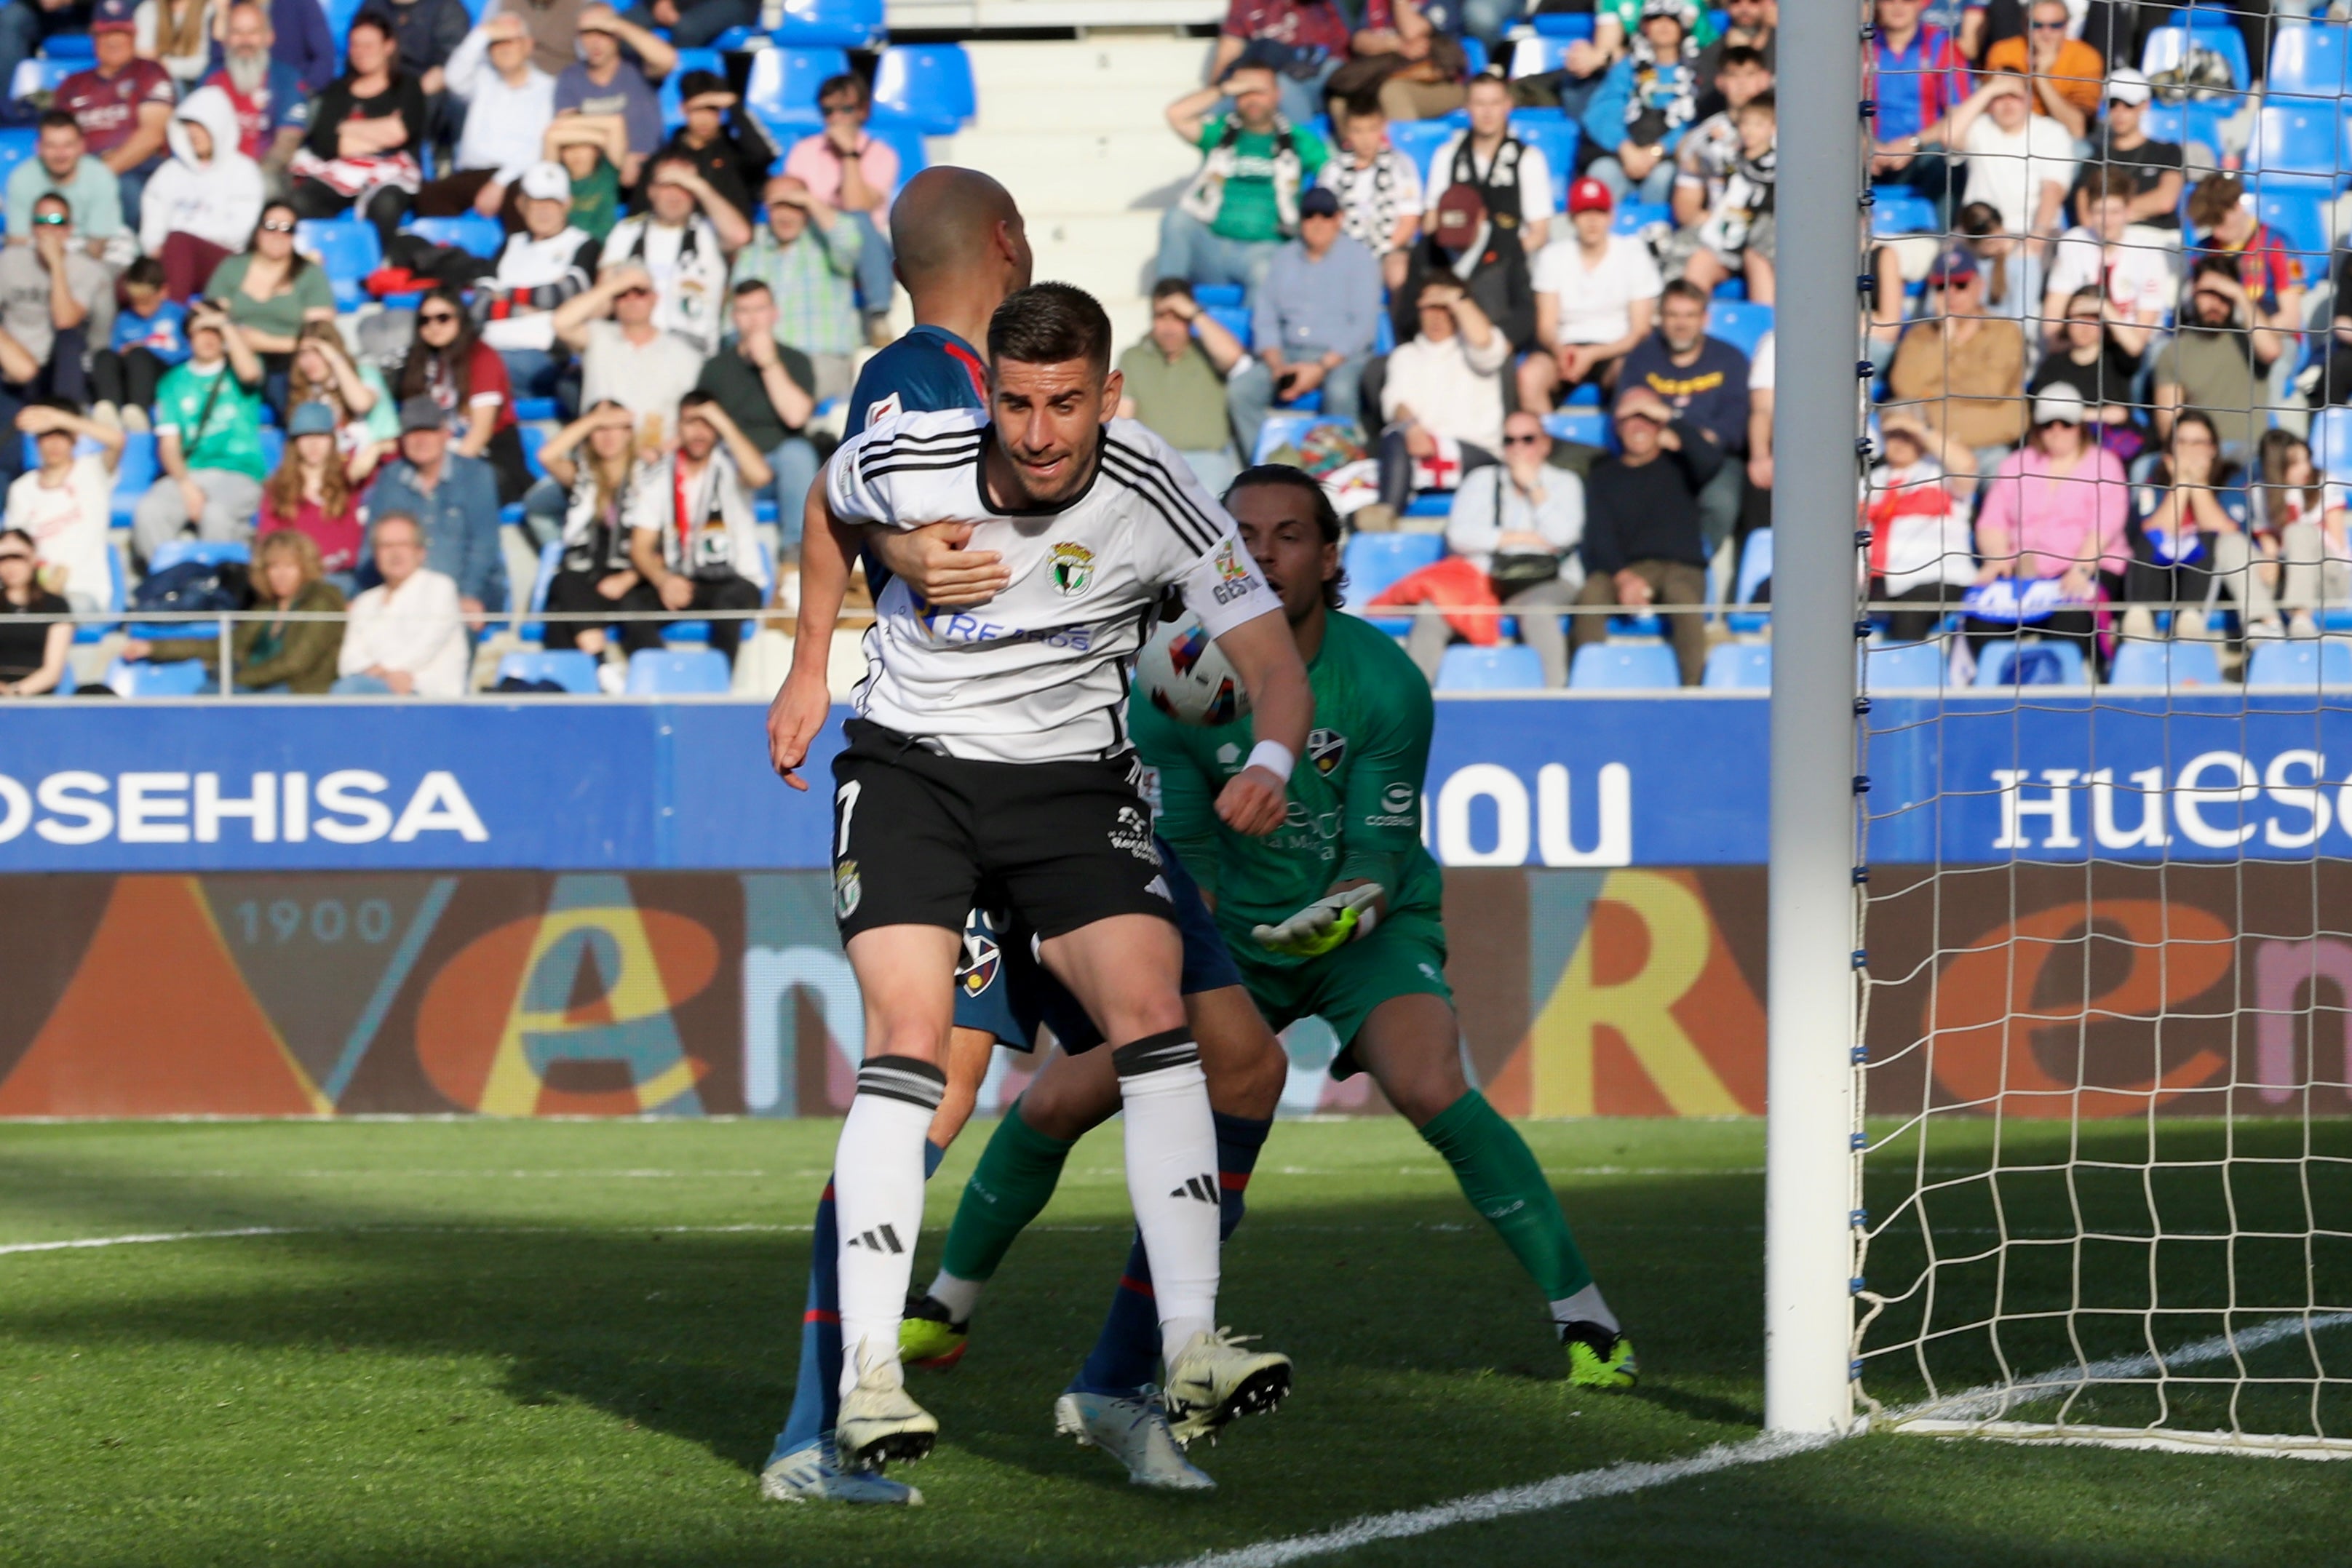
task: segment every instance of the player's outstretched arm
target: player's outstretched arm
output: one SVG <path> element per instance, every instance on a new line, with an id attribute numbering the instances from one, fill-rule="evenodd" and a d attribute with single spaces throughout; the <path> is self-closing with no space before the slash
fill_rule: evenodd
<path id="1" fill-rule="evenodd" d="M 968 609 L 990 601 L 1009 585 L 1010 572 L 999 552 L 964 549 L 975 525 L 962 522 L 939 522 L 902 532 L 879 530 L 866 542 L 886 567 L 924 601 L 942 609 Z"/>
<path id="2" fill-rule="evenodd" d="M 1234 625 L 1213 639 L 1232 664 L 1249 697 L 1257 743 L 1248 766 L 1227 783 L 1217 800 L 1217 815 L 1234 831 L 1256 837 L 1273 832 L 1285 820 L 1289 772 L 1303 751 L 1313 716 L 1313 699 L 1307 675 L 1285 615 L 1271 612 Z"/>
<path id="3" fill-rule="evenodd" d="M 829 715 L 831 701 L 827 675 L 832 638 L 847 588 L 851 562 L 859 540 L 859 529 L 836 518 L 828 502 L 825 483 L 810 486 L 804 509 L 801 576 L 801 600 L 792 666 L 771 707 L 768 725 L 772 766 L 790 787 L 805 791 L 807 785 L 796 771 Z"/>

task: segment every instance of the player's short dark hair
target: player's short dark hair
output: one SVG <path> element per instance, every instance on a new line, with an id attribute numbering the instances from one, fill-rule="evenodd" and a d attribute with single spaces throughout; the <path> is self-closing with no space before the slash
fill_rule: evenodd
<path id="1" fill-rule="evenodd" d="M 148 255 L 142 255 L 132 261 L 122 275 L 122 281 L 127 285 L 162 289 L 166 286 L 166 276 L 160 258 Z"/>
<path id="2" fill-rule="evenodd" d="M 1033 364 L 1050 364 L 1085 359 L 1097 372 L 1108 372 L 1112 330 L 1106 312 L 1094 296 L 1071 285 L 1049 282 L 1032 286 L 1009 295 L 992 314 L 986 337 L 990 359 Z"/>
<path id="3" fill-rule="evenodd" d="M 1307 497 L 1322 540 L 1327 546 L 1339 542 L 1343 527 L 1328 493 L 1317 479 L 1297 467 L 1278 464 L 1259 464 L 1244 469 L 1228 486 L 1222 498 L 1228 507 L 1238 492 L 1254 487 L 1285 487 Z M 1347 578 L 1343 568 L 1322 585 L 1326 608 L 1334 611 L 1341 609 Z"/>
<path id="4" fill-rule="evenodd" d="M 80 129 L 79 123 L 74 115 L 65 110 L 51 109 L 41 113 L 37 121 L 37 130 L 43 131 L 50 129 L 73 129 L 79 132 Z"/>

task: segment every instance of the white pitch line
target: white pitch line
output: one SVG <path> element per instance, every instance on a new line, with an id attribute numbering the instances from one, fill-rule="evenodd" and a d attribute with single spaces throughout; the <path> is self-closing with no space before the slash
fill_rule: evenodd
<path id="1" fill-rule="evenodd" d="M 1388 1541 L 1414 1538 L 1460 1525 L 1486 1522 L 1672 1484 L 1693 1477 L 1821 1449 L 1844 1439 L 1832 1434 L 1768 1434 L 1738 1443 L 1719 1444 L 1678 1460 L 1621 1463 L 1416 1509 L 1364 1516 L 1324 1531 L 1204 1554 L 1163 1568 L 1271 1568 Z M 2053 1370 L 2007 1388 L 1977 1388 L 1892 1413 L 1896 1421 L 1958 1412 L 1958 1419 L 1980 1419 L 2025 1396 L 2043 1399 L 2085 1380 L 2111 1380 L 2151 1376 L 2159 1367 L 2158 1357 L 2144 1354 Z M 2281 1317 L 2236 1333 L 2190 1343 L 2163 1356 L 2165 1369 L 2227 1359 L 2302 1334 L 2352 1324 L 2352 1312 Z"/>
<path id="2" fill-rule="evenodd" d="M 252 1227 L 194 1232 L 141 1234 L 44 1241 L 0 1244 L 0 1255 L 102 1248 L 121 1246 L 260 1236 L 273 1236 L 306 1233 L 307 1228 Z"/>

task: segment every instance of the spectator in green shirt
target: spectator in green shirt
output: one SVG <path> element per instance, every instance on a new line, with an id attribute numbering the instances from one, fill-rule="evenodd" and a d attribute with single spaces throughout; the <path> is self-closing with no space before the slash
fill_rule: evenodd
<path id="1" fill-rule="evenodd" d="M 1158 276 L 1184 278 L 1196 285 L 1243 285 L 1254 288 L 1280 246 L 1297 232 L 1297 199 L 1330 156 L 1326 143 L 1312 131 L 1294 126 L 1278 113 L 1276 74 L 1263 67 L 1244 64 L 1228 72 L 1222 82 L 1187 94 L 1169 106 L 1165 116 L 1173 131 L 1203 152 L 1202 167 L 1161 225 Z M 1225 115 L 1212 117 L 1213 105 L 1230 94 L 1236 107 Z"/>
<path id="2" fill-rule="evenodd" d="M 1220 495 L 1239 472 L 1230 433 L 1224 380 L 1245 353 L 1238 339 L 1196 303 L 1190 285 L 1181 277 L 1162 277 L 1152 289 L 1150 335 L 1126 350 L 1118 362 L 1124 384 L 1118 415 L 1140 422 L 1178 450 L 1208 492 Z"/>
<path id="3" fill-rule="evenodd" d="M 260 390 L 264 367 L 241 330 L 218 306 L 206 299 L 192 305 L 186 324 L 190 358 L 168 371 L 158 387 L 153 423 L 162 475 L 135 507 L 133 528 L 134 552 L 143 562 L 160 547 L 193 529 L 205 541 L 231 541 L 247 538 L 258 511 L 266 472 L 260 443 Z"/>

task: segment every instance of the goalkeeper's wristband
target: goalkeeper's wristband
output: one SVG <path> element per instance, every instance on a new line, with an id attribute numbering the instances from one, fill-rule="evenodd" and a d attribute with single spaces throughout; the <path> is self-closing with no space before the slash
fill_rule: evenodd
<path id="1" fill-rule="evenodd" d="M 1253 767 L 1265 768 L 1286 785 L 1295 768 L 1296 757 L 1288 748 L 1273 740 L 1262 739 L 1255 743 L 1244 765 L 1245 768 Z"/>

